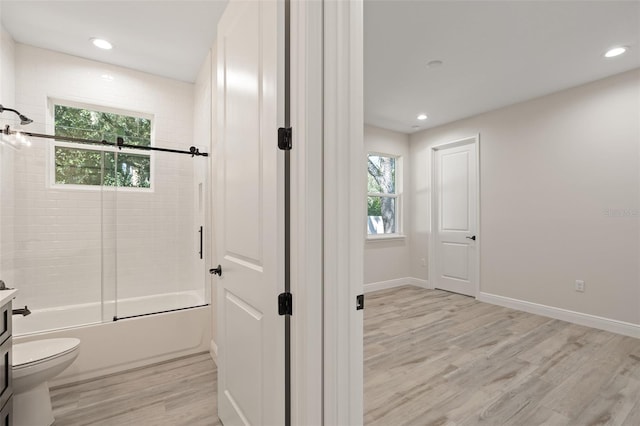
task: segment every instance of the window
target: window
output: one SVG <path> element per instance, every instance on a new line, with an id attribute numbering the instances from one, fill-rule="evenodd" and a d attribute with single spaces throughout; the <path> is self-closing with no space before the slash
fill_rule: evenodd
<path id="1" fill-rule="evenodd" d="M 368 156 L 367 166 L 368 170 L 368 194 L 367 207 L 368 211 L 367 226 L 367 233 L 369 236 L 382 234 L 399 234 L 401 230 L 399 220 L 399 194 L 398 181 L 396 177 L 398 168 L 399 158 L 393 156 L 371 153 Z"/>
<path id="2" fill-rule="evenodd" d="M 138 188 L 151 188 L 151 154 L 123 153 L 116 148 L 77 143 L 71 143 L 56 141 L 54 148 L 54 184 L 101 186 L 99 185 Z M 151 119 L 60 104 L 54 104 L 54 131 L 56 136 L 64 136 L 95 140 L 106 140 L 114 143 L 118 136 L 123 137 L 128 145 L 151 146 Z"/>

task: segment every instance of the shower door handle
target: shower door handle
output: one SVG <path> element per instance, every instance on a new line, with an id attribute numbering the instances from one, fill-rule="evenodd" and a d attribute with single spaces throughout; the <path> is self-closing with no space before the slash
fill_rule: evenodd
<path id="1" fill-rule="evenodd" d="M 222 268 L 220 264 L 215 268 L 213 268 L 209 270 L 209 273 L 215 275 L 219 275 L 217 276 L 222 277 Z"/>

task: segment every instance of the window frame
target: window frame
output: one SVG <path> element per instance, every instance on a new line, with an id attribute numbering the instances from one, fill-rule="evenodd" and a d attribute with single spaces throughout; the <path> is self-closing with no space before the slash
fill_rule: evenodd
<path id="1" fill-rule="evenodd" d="M 369 234 L 367 224 L 365 220 L 365 233 L 367 242 L 374 241 L 381 241 L 399 239 L 406 239 L 403 231 L 402 208 L 403 191 L 402 182 L 402 177 L 403 163 L 401 155 L 393 154 L 377 151 L 367 151 L 366 156 L 367 165 L 370 156 L 375 156 L 393 158 L 395 161 L 395 168 L 394 175 L 395 183 L 394 188 L 395 190 L 393 194 L 374 192 L 369 192 L 367 187 L 366 197 L 382 197 L 393 198 L 395 201 L 395 233 Z M 366 169 L 367 183 L 369 178 L 368 166 Z M 367 213 L 366 218 L 369 218 Z"/>
<path id="2" fill-rule="evenodd" d="M 131 150 L 122 151 L 115 147 L 94 145 L 62 141 L 54 139 L 49 146 L 48 179 L 50 189 L 61 190 L 102 191 L 119 191 L 153 193 L 155 189 L 155 151 Z M 105 152 L 110 152 L 149 156 L 149 188 L 102 185 L 89 185 L 56 183 L 56 147 L 69 148 Z M 155 146 L 155 118 L 152 114 L 120 108 L 82 102 L 59 98 L 49 97 L 48 102 L 48 109 L 46 126 L 48 133 L 55 134 L 55 106 L 57 105 L 99 112 L 109 113 L 150 120 L 150 146 Z"/>

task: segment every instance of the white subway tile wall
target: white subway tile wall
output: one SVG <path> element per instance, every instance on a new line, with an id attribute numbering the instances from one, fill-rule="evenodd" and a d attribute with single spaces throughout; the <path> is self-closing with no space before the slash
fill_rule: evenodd
<path id="1" fill-rule="evenodd" d="M 15 149 L 5 144 L 0 142 L 0 279 L 5 281 L 10 287 L 14 283 L 14 226 L 15 204 L 14 171 L 14 159 Z M 15 44 L 11 36 L 0 26 L 0 104 L 11 107 L 15 102 L 15 72 L 14 68 Z M 16 124 L 16 116 L 12 117 L 10 113 L 4 113 L 0 119 L 0 126 Z"/>

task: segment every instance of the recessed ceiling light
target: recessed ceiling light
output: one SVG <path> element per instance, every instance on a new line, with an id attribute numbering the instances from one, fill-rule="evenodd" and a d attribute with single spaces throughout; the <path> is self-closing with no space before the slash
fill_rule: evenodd
<path id="1" fill-rule="evenodd" d="M 101 49 L 108 50 L 112 49 L 112 44 L 108 41 L 103 39 L 97 38 L 92 38 L 90 39 L 94 46 L 95 46 Z"/>
<path id="2" fill-rule="evenodd" d="M 623 46 L 620 46 L 609 49 L 604 55 L 606 58 L 610 58 L 618 56 L 626 52 L 627 51 L 627 47 Z"/>
<path id="3" fill-rule="evenodd" d="M 434 68 L 439 67 L 443 65 L 443 61 L 439 60 L 433 60 L 427 63 L 427 65 L 428 68 Z"/>
<path id="4" fill-rule="evenodd" d="M 417 119 L 420 120 L 425 120 L 429 117 L 425 114 L 421 114 L 417 116 Z"/>

